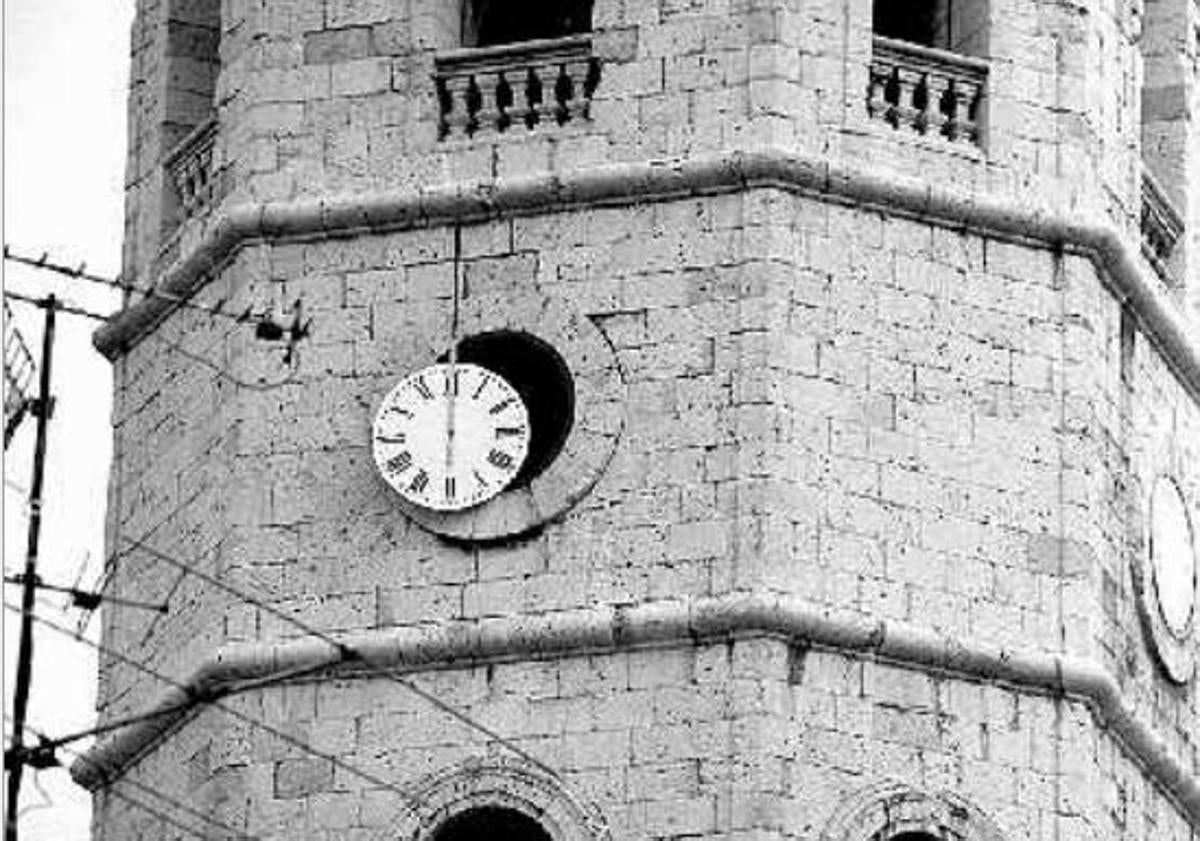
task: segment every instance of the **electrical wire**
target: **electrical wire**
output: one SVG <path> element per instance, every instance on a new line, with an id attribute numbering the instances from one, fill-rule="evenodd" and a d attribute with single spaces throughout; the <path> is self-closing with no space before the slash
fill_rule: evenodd
<path id="1" fill-rule="evenodd" d="M 42 803 L 29 804 L 18 809 L 16 817 L 20 818 L 31 812 L 54 807 L 55 803 L 53 797 L 45 790 L 40 781 L 41 768 L 33 768 L 34 774 L 32 780 L 33 786 L 42 800 Z M 6 712 L 3 717 L 5 724 L 10 727 L 15 723 L 12 716 Z M 27 724 L 23 729 L 36 735 L 36 731 Z"/>
<path id="2" fill-rule="evenodd" d="M 114 787 L 110 787 L 106 794 L 145 812 L 157 818 L 164 823 L 184 832 L 189 835 L 207 841 L 212 841 L 212 836 L 206 832 L 186 824 L 165 812 L 155 807 L 121 792 Z M 243 839 L 252 837 L 240 833 L 232 837 Z"/>
<path id="3" fill-rule="evenodd" d="M 38 794 L 42 799 L 42 803 L 29 804 L 21 808 L 17 811 L 17 817 L 20 818 L 31 812 L 55 807 L 55 803 L 53 799 L 46 791 L 41 784 L 40 779 L 41 769 L 34 769 L 32 781 L 34 787 Z"/>
<path id="4" fill-rule="evenodd" d="M 54 308 L 58 311 L 81 316 L 107 323 L 111 316 L 98 313 L 60 299 L 55 299 Z M 37 298 L 8 290 L 3 291 L 3 298 L 20 302 L 43 308 L 47 305 L 45 299 Z"/>
<path id="5" fill-rule="evenodd" d="M 214 577 L 202 572 L 187 564 L 143 543 L 127 538 L 123 538 L 130 545 L 180 569 L 186 570 L 204 582 L 228 593 L 241 601 L 265 611 L 335 648 L 346 662 L 360 664 L 370 673 L 396 683 L 440 710 L 464 723 L 555 778 L 560 777 L 553 769 L 497 732 L 477 721 L 452 705 L 393 673 L 376 666 L 353 648 L 314 628 L 285 612 L 261 601 Z"/>
<path id="6" fill-rule="evenodd" d="M 6 476 L 3 481 L 5 487 L 27 497 L 30 493 L 29 488 Z"/>
<path id="7" fill-rule="evenodd" d="M 327 761 L 350 774 L 398 795 L 413 809 L 421 803 L 416 797 L 390 782 L 372 773 L 359 769 L 335 755 L 313 747 L 306 742 L 261 720 L 240 711 L 221 701 L 219 697 L 199 696 L 195 689 L 138 662 L 110 646 L 76 635 L 72 630 L 36 614 L 31 617 L 37 623 L 69 637 L 142 673 L 161 681 L 190 695 L 196 700 L 220 710 L 252 726 L 256 727 L 313 756 Z M 251 688 L 261 688 L 296 679 L 296 674 L 290 671 L 251 683 Z M 323 664 L 318 667 L 304 667 L 303 672 L 313 673 L 327 669 L 330 664 Z M 19 607 L 4 601 L 4 609 L 19 613 Z M 240 690 L 235 686 L 223 694 L 227 694 Z"/>
<path id="8" fill-rule="evenodd" d="M 208 315 L 243 322 L 251 321 L 255 317 L 249 309 L 241 314 L 226 311 L 222 308 L 228 302 L 223 299 L 210 306 L 194 303 L 187 297 L 157 289 L 139 286 L 132 283 L 88 273 L 86 269 L 86 262 L 74 267 L 50 261 L 44 252 L 40 257 L 34 258 L 14 253 L 9 245 L 5 243 L 3 254 L 5 260 L 79 280 L 85 281 L 134 294 L 147 298 L 158 298 L 179 307 L 201 312 Z"/>
<path id="9" fill-rule="evenodd" d="M 311 320 L 302 324 L 298 314 L 292 326 L 285 328 L 276 324 L 267 316 L 256 316 L 249 309 L 240 316 L 225 313 L 239 323 L 254 323 L 259 339 L 272 340 L 282 339 L 286 335 L 290 336 L 285 351 L 285 361 L 289 363 L 294 357 L 294 347 L 296 342 L 309 335 Z M 258 391 L 267 391 L 294 383 L 295 366 L 289 365 L 291 375 L 280 382 L 252 383 L 241 380 L 228 373 L 225 369 L 200 355 L 188 351 L 153 330 L 145 334 L 165 343 L 183 357 L 214 370 L 218 375 L 240 387 Z M 54 306 L 57 311 L 81 316 L 108 323 L 113 316 L 101 314 L 56 298 Z M 6 289 L 3 293 L 4 298 L 43 308 L 47 305 L 45 300 L 11 291 Z"/>
<path id="10" fill-rule="evenodd" d="M 270 391 L 290 385 L 298 384 L 299 380 L 295 378 L 296 365 L 289 366 L 289 376 L 278 382 L 254 383 L 239 379 L 227 371 L 224 367 L 201 355 L 185 349 L 175 342 L 153 331 L 145 334 L 149 337 L 161 342 L 184 358 L 208 368 L 213 371 L 216 375 L 240 388 L 261 392 Z"/>
<path id="11" fill-rule="evenodd" d="M 210 825 L 237 841 L 261 841 L 258 837 L 238 830 L 194 808 L 155 788 L 130 777 L 113 782 L 117 785 L 127 785 L 161 801 L 174 811 L 185 813 Z M 88 759 L 84 753 L 67 747 L 58 739 L 51 739 L 42 731 L 26 724 L 24 731 L 36 737 L 40 748 L 60 749 L 74 758 L 87 763 Z M 144 804 L 120 793 L 111 785 L 106 792 L 142 808 L 146 808 Z M 208 836 L 197 833 L 195 829 L 178 822 L 172 818 L 171 822 L 175 826 L 203 838 Z M 152 808 L 146 809 L 162 819 L 168 818 L 160 812 L 154 812 Z M 7 715 L 6 720 L 12 721 Z"/>

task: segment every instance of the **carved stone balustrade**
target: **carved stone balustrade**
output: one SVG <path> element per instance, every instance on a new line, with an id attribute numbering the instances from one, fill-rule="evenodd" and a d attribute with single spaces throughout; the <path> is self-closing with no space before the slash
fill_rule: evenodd
<path id="1" fill-rule="evenodd" d="M 1142 237 L 1142 251 L 1160 277 L 1167 283 L 1173 283 L 1167 265 L 1177 242 L 1184 231 L 1184 220 L 1157 181 L 1147 169 L 1143 169 L 1142 178 L 1140 225 Z"/>
<path id="2" fill-rule="evenodd" d="M 867 109 L 872 118 L 886 122 L 896 129 L 929 136 L 941 136 L 952 142 L 980 144 L 980 113 L 988 71 L 988 64 L 980 59 L 877 35 L 873 42 Z"/>
<path id="3" fill-rule="evenodd" d="M 532 130 L 540 126 L 559 125 L 589 117 L 591 98 L 600 80 L 600 61 L 593 56 L 590 36 L 582 35 L 463 50 L 436 57 L 435 83 L 439 101 L 439 137 L 473 136 L 482 131 L 503 132 L 518 128 Z"/>
<path id="4" fill-rule="evenodd" d="M 213 168 L 213 148 L 217 130 L 216 119 L 210 119 L 196 128 L 180 142 L 168 156 L 165 165 L 179 201 L 181 221 L 195 217 L 206 210 L 213 203 L 215 180 Z"/>

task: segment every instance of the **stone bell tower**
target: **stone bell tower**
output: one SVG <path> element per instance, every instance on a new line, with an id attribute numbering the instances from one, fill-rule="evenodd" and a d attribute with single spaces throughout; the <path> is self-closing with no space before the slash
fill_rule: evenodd
<path id="1" fill-rule="evenodd" d="M 95 339 L 116 368 L 115 461 L 109 504 L 110 595 L 169 604 L 166 616 L 106 607 L 100 721 L 123 722 L 72 770 L 94 794 L 97 841 L 168 838 L 183 830 L 136 805 L 150 789 L 197 811 L 166 814 L 211 836 L 265 839 L 793 839 L 800 841 L 1200 839 L 1200 720 L 1197 534 L 1200 530 L 1200 380 L 1195 5 L 1191 0 L 696 0 L 529 2 L 510 0 L 139 0 L 133 41 L 125 276 L 160 293 L 134 299 Z M 255 326 L 301 316 L 288 351 Z"/>

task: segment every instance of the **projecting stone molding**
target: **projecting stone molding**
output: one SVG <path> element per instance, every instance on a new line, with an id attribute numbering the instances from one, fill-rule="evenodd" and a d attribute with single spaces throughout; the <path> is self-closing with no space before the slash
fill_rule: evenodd
<path id="1" fill-rule="evenodd" d="M 1200 399 L 1200 344 L 1188 320 L 1157 279 L 1150 279 L 1143 268 L 1139 250 L 1108 222 L 1078 219 L 1069 214 L 1004 200 L 990 200 L 916 179 L 830 164 L 826 159 L 800 156 L 789 150 L 768 147 L 664 163 L 617 164 L 586 169 L 567 175 L 540 176 L 487 184 L 451 184 L 413 193 L 380 194 L 228 206 L 207 220 L 196 247 L 184 254 L 163 276 L 157 287 L 163 295 L 151 295 L 120 313 L 94 335 L 95 346 L 110 359 L 120 357 L 177 305 L 176 297 L 194 294 L 229 256 L 246 243 L 264 239 L 288 239 L 322 234 L 396 230 L 441 223 L 535 213 L 575 206 L 624 204 L 691 195 L 714 194 L 769 187 L 831 198 L 885 212 L 988 235 L 1086 255 L 1139 314 L 1143 328 L 1191 394 Z"/>
<path id="2" fill-rule="evenodd" d="M 377 671 L 392 674 L 395 669 L 418 670 L 528 656 L 548 657 L 646 647 L 694 644 L 697 640 L 766 635 L 909 666 L 965 678 L 989 680 L 1085 701 L 1100 726 L 1112 734 L 1192 820 L 1200 823 L 1200 783 L 1127 704 L 1113 675 L 1090 659 L 1037 651 L 1012 651 L 973 640 L 951 638 L 901 622 L 891 622 L 848 611 L 831 612 L 788 597 L 748 593 L 696 599 L 652 602 L 630 607 L 605 607 L 346 635 L 335 642 L 311 638 L 273 644 L 245 644 L 223 648 L 186 679 L 176 684 L 147 715 L 103 741 L 75 762 L 70 772 L 79 784 L 93 791 L 120 777 L 128 767 L 202 705 L 272 678 L 284 679 L 290 674 L 314 675 L 319 671 L 367 676 Z"/>

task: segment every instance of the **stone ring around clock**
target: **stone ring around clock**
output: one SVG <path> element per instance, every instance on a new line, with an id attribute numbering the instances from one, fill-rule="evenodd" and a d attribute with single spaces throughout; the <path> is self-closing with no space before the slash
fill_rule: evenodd
<path id="1" fill-rule="evenodd" d="M 552 347 L 560 357 L 571 378 L 574 391 L 574 422 L 560 450 L 549 463 L 524 480 L 518 479 L 492 498 L 460 510 L 438 510 L 414 503 L 401 494 L 395 497 L 397 506 L 415 524 L 446 539 L 471 542 L 505 540 L 527 534 L 564 515 L 589 494 L 605 472 L 616 451 L 624 428 L 627 399 L 624 377 L 613 348 L 600 328 L 572 303 L 557 295 L 545 295 L 532 289 L 526 297 L 514 298 L 464 297 L 461 303 L 461 334 L 465 339 L 499 333 L 527 334 Z M 429 342 L 427 364 L 436 360 L 446 349 Z"/>

